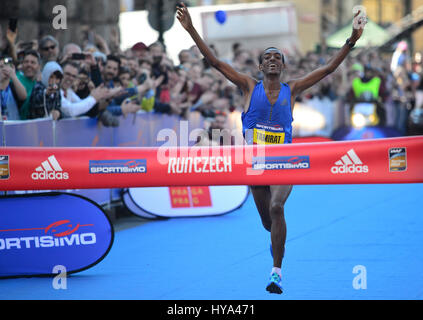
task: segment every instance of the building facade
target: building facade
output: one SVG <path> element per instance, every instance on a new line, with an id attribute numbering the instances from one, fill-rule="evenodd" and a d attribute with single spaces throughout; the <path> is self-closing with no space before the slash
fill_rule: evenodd
<path id="1" fill-rule="evenodd" d="M 120 0 L 18 0 L 0 0 L 0 22 L 3 36 L 7 28 L 9 18 L 16 17 L 19 19 L 18 26 L 18 40 L 23 41 L 29 41 L 33 39 L 38 39 L 44 35 L 50 34 L 56 37 L 60 43 L 70 43 L 68 42 L 82 43 L 86 36 L 88 30 L 92 30 L 109 40 L 118 33 L 118 25 L 120 9 Z M 53 25 L 54 18 L 58 15 L 53 12 L 54 7 L 61 5 L 66 8 L 66 21 L 67 29 L 55 29 Z"/>

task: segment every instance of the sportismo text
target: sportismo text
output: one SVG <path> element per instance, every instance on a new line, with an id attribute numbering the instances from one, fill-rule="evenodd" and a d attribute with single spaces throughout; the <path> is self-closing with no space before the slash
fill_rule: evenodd
<path id="1" fill-rule="evenodd" d="M 58 247 L 80 245 L 91 245 L 97 243 L 96 234 L 94 233 L 86 233 L 82 234 L 72 234 L 71 236 L 58 238 L 51 236 L 40 236 L 42 237 L 35 236 L 31 237 L 9 238 L 4 239 L 0 238 L 0 250 L 22 249 L 39 248 L 45 248 Z"/>

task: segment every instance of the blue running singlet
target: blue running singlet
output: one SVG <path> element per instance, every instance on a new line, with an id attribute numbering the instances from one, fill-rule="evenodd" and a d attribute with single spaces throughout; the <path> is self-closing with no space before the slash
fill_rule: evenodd
<path id="1" fill-rule="evenodd" d="M 293 120 L 291 104 L 291 91 L 289 86 L 285 83 L 281 83 L 281 88 L 278 99 L 274 105 L 271 104 L 266 94 L 262 81 L 260 81 L 255 87 L 251 97 L 250 105 L 248 111 L 242 113 L 243 134 L 245 139 L 248 144 L 285 144 L 292 143 L 292 124 Z"/>

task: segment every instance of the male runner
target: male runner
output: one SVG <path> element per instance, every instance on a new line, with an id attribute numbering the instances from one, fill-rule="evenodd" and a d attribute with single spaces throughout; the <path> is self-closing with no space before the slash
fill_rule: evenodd
<path id="1" fill-rule="evenodd" d="M 182 3 L 177 7 L 177 18 L 183 27 L 190 35 L 210 65 L 217 69 L 230 81 L 239 87 L 245 98 L 245 109 L 242 116 L 244 136 L 247 144 L 292 143 L 292 135 L 293 109 L 296 97 L 336 70 L 361 36 L 366 22 L 365 17 L 359 18 L 360 10 L 353 19 L 358 19 L 355 23 L 351 36 L 340 50 L 328 63 L 300 79 L 289 81 L 285 83 L 280 82 L 282 72 L 286 66 L 283 54 L 279 49 L 271 47 L 263 51 L 259 59 L 259 69 L 264 73 L 264 80 L 260 82 L 235 70 L 228 64 L 217 59 L 193 26 L 186 4 Z M 251 188 L 254 199 L 264 227 L 271 233 L 271 248 L 274 266 L 266 290 L 272 293 L 282 294 L 281 275 L 281 267 L 285 249 L 286 233 L 286 226 L 284 214 L 284 205 L 292 190 L 292 186 L 285 185 L 277 186 L 256 186 Z"/>

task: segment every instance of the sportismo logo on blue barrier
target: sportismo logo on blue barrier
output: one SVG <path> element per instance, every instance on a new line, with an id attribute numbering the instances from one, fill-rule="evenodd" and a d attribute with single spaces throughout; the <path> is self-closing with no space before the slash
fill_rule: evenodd
<path id="1" fill-rule="evenodd" d="M 62 220 L 54 223 L 45 228 L 28 228 L 9 230 L 0 230 L 1 233 L 7 233 L 21 231 L 27 231 L 33 233 L 30 231 L 43 230 L 46 235 L 44 236 L 14 237 L 0 238 L 0 250 L 10 250 L 14 249 L 19 250 L 23 249 L 40 248 L 59 247 L 77 245 L 91 245 L 96 243 L 96 234 L 91 232 L 89 233 L 74 233 L 81 227 L 93 226 L 92 224 L 88 225 L 80 225 L 79 223 L 75 226 L 68 220 Z M 56 232 L 56 227 L 60 227 L 62 225 L 67 225 L 69 229 L 61 232 Z"/>
<path id="2" fill-rule="evenodd" d="M 69 274 L 81 271 L 90 268 L 102 260 L 107 254 L 112 246 L 114 234 L 112 225 L 102 209 L 94 203 L 79 196 L 69 194 L 52 193 L 32 195 L 5 197 L 0 197 L 0 207 L 2 208 L 0 216 L 0 277 L 53 276 L 52 271 L 54 266 L 59 265 L 65 266 Z"/>

